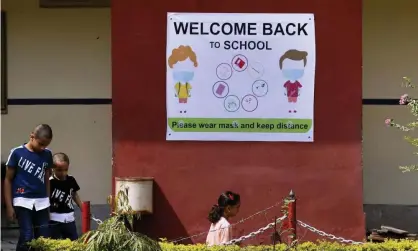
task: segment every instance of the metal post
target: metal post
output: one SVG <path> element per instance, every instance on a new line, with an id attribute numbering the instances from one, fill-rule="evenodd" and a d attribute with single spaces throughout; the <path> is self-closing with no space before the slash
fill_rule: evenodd
<path id="1" fill-rule="evenodd" d="M 82 205 L 82 233 L 84 234 L 90 231 L 90 218 L 91 214 L 90 209 L 90 201 L 84 201 Z"/>
<path id="2" fill-rule="evenodd" d="M 296 232 L 297 225 L 296 214 L 296 198 L 294 193 L 292 189 L 289 194 L 288 201 L 288 213 L 287 217 L 288 223 L 288 235 L 287 242 L 290 246 L 297 237 Z"/>

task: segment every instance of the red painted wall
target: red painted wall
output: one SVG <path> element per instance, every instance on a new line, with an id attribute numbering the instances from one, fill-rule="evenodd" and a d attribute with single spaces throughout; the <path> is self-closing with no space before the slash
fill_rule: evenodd
<path id="1" fill-rule="evenodd" d="M 297 214 L 299 219 L 327 232 L 357 240 L 363 239 L 365 230 L 363 212 L 361 151 L 362 97 L 362 0 L 297 0 L 289 1 L 257 0 L 232 0 L 219 2 L 196 0 L 160 1 L 113 0 L 112 12 L 113 121 L 114 176 L 155 176 L 157 185 L 155 192 L 155 213 L 139 222 L 137 228 L 150 236 L 172 238 L 207 230 L 210 225 L 206 219 L 207 213 L 222 190 L 230 189 L 239 192 L 242 197 L 242 208 L 238 219 L 270 205 L 286 196 L 292 188 L 298 197 Z M 315 101 L 315 143 L 206 142 L 165 142 L 166 120 L 165 88 L 166 52 L 166 12 L 304 13 L 314 13 L 316 21 L 317 57 Z M 264 215 L 258 216 L 240 225 L 239 230 L 247 233 L 266 224 L 273 217 L 280 214 L 280 207 Z M 253 242 L 269 242 L 265 237 L 258 237 Z M 308 234 L 304 239 L 315 239 L 320 237 Z M 205 235 L 193 241 L 204 241 Z M 299 234 L 304 236 L 305 230 L 299 229 Z"/>

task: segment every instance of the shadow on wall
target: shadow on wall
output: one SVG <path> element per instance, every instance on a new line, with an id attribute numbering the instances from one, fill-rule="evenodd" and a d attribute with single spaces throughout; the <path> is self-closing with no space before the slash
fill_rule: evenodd
<path id="1" fill-rule="evenodd" d="M 151 215 L 143 215 L 140 220 L 136 221 L 134 225 L 134 231 L 144 234 L 154 239 L 163 238 L 170 240 L 188 235 L 186 230 L 177 216 L 158 184 L 154 182 L 153 198 L 154 196 L 154 213 Z M 182 243 L 185 244 L 192 244 L 191 243 Z"/>

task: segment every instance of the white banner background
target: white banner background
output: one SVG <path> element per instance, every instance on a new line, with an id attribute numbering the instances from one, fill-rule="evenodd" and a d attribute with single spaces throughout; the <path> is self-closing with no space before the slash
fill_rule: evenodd
<path id="1" fill-rule="evenodd" d="M 315 31 L 313 14 L 254 14 L 168 13 L 167 24 L 166 78 L 167 88 L 167 140 L 281 141 L 313 142 L 313 125 L 315 70 Z M 231 27 L 242 30 L 233 29 L 231 35 L 222 34 L 222 30 L 228 33 Z M 279 67 L 282 55 L 286 58 Z M 211 29 L 218 34 L 210 34 Z M 298 52 L 288 52 L 296 49 Z"/>

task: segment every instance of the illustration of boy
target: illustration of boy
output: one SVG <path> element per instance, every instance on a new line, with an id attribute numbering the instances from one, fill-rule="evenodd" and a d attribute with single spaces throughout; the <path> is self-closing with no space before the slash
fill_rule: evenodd
<path id="1" fill-rule="evenodd" d="M 300 51 L 292 49 L 285 52 L 281 57 L 279 61 L 279 66 L 285 79 L 287 79 L 283 86 L 286 89 L 285 94 L 288 98 L 288 103 L 297 103 L 298 98 L 300 94 L 300 88 L 302 88 L 301 82 L 297 81 L 303 77 L 307 61 L 307 57 L 308 53 L 305 51 Z M 292 111 L 296 114 L 296 109 Z M 291 110 L 288 111 L 291 113 Z"/>
<path id="2" fill-rule="evenodd" d="M 190 92 L 192 88 L 190 82 L 194 77 L 194 70 L 198 65 L 197 58 L 195 53 L 190 46 L 181 45 L 177 48 L 172 50 L 172 53 L 168 59 L 168 64 L 171 69 L 173 69 L 173 78 L 176 83 L 175 86 L 175 97 L 177 97 L 180 103 L 186 104 L 189 97 L 191 97 Z"/>

